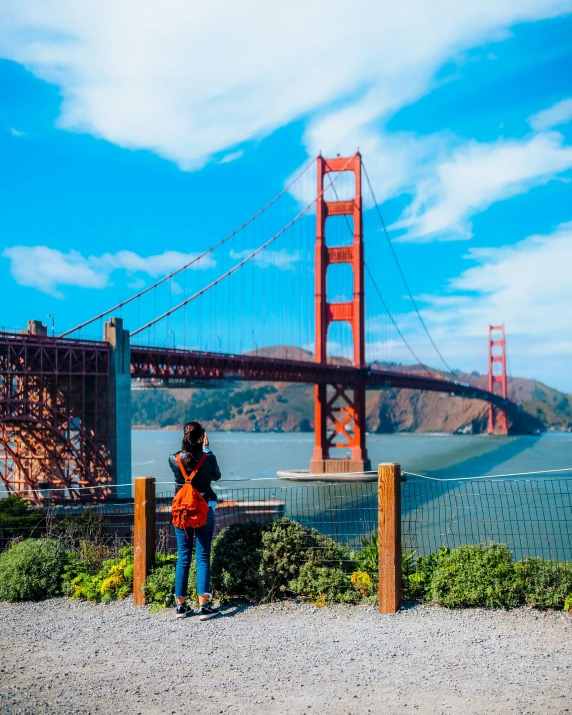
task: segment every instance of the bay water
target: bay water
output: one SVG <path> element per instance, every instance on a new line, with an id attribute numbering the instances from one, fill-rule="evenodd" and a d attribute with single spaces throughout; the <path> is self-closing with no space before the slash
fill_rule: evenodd
<path id="1" fill-rule="evenodd" d="M 456 479 L 468 477 L 572 468 L 572 433 L 547 432 L 537 436 L 515 436 L 501 437 L 484 435 L 412 434 L 367 435 L 367 447 L 374 470 L 379 462 L 396 462 L 402 465 L 402 470 L 442 479 Z M 290 469 L 308 469 L 314 442 L 313 433 L 257 433 L 209 432 L 212 451 L 216 454 L 223 476 L 223 482 L 236 487 L 262 485 L 267 486 L 288 484 L 275 478 L 277 470 Z M 168 456 L 180 448 L 181 435 L 178 431 L 162 430 L 133 430 L 132 435 L 132 476 L 153 476 L 157 479 L 158 491 L 167 492 L 172 489 L 173 477 L 167 461 Z"/>
<path id="2" fill-rule="evenodd" d="M 572 433 L 548 432 L 537 436 L 512 436 L 506 437 L 430 434 L 368 435 L 367 444 L 373 469 L 381 462 L 398 462 L 406 474 L 406 482 L 402 486 L 402 533 L 404 545 L 422 555 L 433 552 L 444 546 L 495 541 L 507 544 L 517 559 L 527 556 L 540 556 L 556 561 L 572 561 Z M 216 454 L 223 476 L 214 486 L 223 503 L 258 509 L 263 505 L 277 504 L 284 514 L 358 548 L 362 538 L 371 534 L 377 527 L 377 483 L 347 483 L 295 482 L 277 479 L 276 471 L 287 469 L 308 469 L 314 442 L 313 434 L 295 433 L 245 433 L 213 432 L 209 435 L 212 450 Z M 167 496 L 173 494 L 173 476 L 166 460 L 180 447 L 180 433 L 174 431 L 142 430 L 132 432 L 133 476 L 154 476 L 157 481 L 157 494 Z M 469 479 L 488 476 L 492 479 Z"/>

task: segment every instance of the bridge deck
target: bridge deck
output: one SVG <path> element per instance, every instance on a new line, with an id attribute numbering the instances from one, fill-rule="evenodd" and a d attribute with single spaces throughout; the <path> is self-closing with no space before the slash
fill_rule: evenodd
<path id="1" fill-rule="evenodd" d="M 364 379 L 367 388 L 403 388 L 442 392 L 464 397 L 483 400 L 502 407 L 513 404 L 500 396 L 465 383 L 405 372 L 378 370 L 369 367 L 359 368 L 349 366 L 248 355 L 233 355 L 150 347 L 131 346 L 132 378 L 157 379 L 169 383 L 178 384 L 200 380 L 236 380 L 304 383 L 351 384 Z"/>
<path id="2" fill-rule="evenodd" d="M 252 355 L 235 355 L 131 345 L 131 374 L 133 378 L 152 379 L 167 384 L 188 384 L 204 381 L 240 380 L 321 384 L 351 384 L 363 380 L 368 388 L 402 388 L 440 392 L 489 402 L 500 407 L 518 409 L 516 405 L 500 396 L 466 383 L 438 378 L 416 373 L 373 369 L 369 367 L 357 368 L 348 365 L 322 364 L 311 361 L 294 360 Z M 48 373 L 73 372 L 78 369 L 90 373 L 94 368 L 91 360 L 78 358 L 79 353 L 84 352 L 91 357 L 108 348 L 107 343 L 103 342 L 0 332 L 0 351 L 3 357 L 0 373 L 20 373 L 30 369 Z M 36 365 L 20 359 L 23 347 L 38 349 Z M 64 356 L 75 356 L 76 360 L 62 360 Z M 53 351 L 53 359 L 47 359 Z"/>

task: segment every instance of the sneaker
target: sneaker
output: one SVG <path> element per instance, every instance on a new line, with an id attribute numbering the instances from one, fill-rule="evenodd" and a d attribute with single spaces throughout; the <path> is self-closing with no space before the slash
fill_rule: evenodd
<path id="1" fill-rule="evenodd" d="M 205 621 L 213 618 L 220 615 L 219 609 L 213 606 L 211 602 L 209 602 L 200 607 L 199 616 L 199 621 Z"/>
<path id="2" fill-rule="evenodd" d="M 189 609 L 185 603 L 181 604 L 178 604 L 176 608 L 176 618 L 186 618 L 190 609 Z"/>

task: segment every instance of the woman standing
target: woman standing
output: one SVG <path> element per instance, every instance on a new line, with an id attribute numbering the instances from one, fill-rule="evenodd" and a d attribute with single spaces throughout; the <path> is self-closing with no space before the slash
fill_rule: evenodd
<path id="1" fill-rule="evenodd" d="M 218 616 L 220 611 L 211 604 L 210 583 L 210 555 L 215 523 L 216 494 L 211 487 L 211 482 L 221 479 L 221 473 L 215 455 L 211 452 L 207 435 L 201 424 L 195 421 L 185 424 L 181 451 L 169 457 L 169 464 L 175 476 L 175 494 L 186 482 L 178 463 L 177 455 L 182 462 L 185 472 L 189 475 L 200 465 L 192 481 L 192 486 L 200 492 L 209 506 L 207 521 L 203 527 L 195 529 L 180 529 L 174 526 L 177 540 L 178 555 L 175 574 L 176 618 L 185 618 L 189 610 L 185 603 L 187 595 L 188 580 L 193 548 L 193 533 L 196 537 L 196 583 L 200 606 L 199 619 L 205 621 Z"/>

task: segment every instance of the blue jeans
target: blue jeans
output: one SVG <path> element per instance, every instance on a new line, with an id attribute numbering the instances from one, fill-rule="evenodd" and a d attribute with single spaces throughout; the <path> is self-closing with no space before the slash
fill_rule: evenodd
<path id="1" fill-rule="evenodd" d="M 176 598 L 187 598 L 188 581 L 193 549 L 193 532 L 196 536 L 196 579 L 197 591 L 199 595 L 210 593 L 210 561 L 211 547 L 215 524 L 215 517 L 213 509 L 209 507 L 206 525 L 195 530 L 191 529 L 184 530 L 174 527 L 177 540 L 178 555 L 175 574 L 175 592 Z"/>

